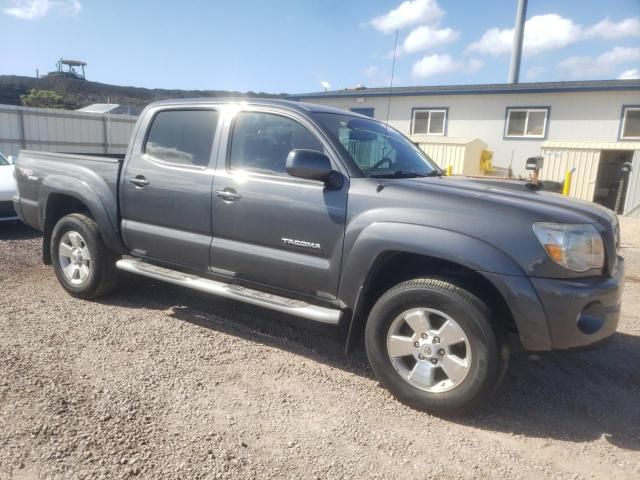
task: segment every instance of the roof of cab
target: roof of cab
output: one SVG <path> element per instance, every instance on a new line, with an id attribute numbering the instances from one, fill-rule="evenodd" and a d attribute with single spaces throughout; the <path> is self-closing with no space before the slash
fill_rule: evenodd
<path id="1" fill-rule="evenodd" d="M 157 101 L 150 104 L 149 106 L 187 106 L 195 104 L 201 105 L 203 104 L 216 105 L 237 104 L 261 106 L 274 106 L 304 113 L 334 113 L 347 114 L 355 116 L 361 116 L 359 114 L 332 107 L 327 106 L 295 101 L 278 99 L 254 98 L 229 98 L 205 97 L 203 98 L 175 99 Z"/>

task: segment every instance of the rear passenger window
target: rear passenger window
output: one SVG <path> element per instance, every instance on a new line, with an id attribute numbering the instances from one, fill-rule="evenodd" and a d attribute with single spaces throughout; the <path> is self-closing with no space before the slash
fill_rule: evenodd
<path id="1" fill-rule="evenodd" d="M 274 114 L 255 112 L 240 112 L 236 117 L 231 142 L 231 147 L 229 159 L 229 168 L 233 170 L 246 170 L 269 174 L 286 175 L 286 160 L 290 151 L 294 149 L 309 149 L 323 152 L 323 146 L 313 134 L 298 122 L 289 118 Z"/>
<path id="2" fill-rule="evenodd" d="M 144 148 L 144 152 L 160 160 L 174 164 L 206 167 L 209 163 L 214 135 L 218 120 L 219 114 L 216 110 L 169 110 L 158 113 L 153 119 Z"/>

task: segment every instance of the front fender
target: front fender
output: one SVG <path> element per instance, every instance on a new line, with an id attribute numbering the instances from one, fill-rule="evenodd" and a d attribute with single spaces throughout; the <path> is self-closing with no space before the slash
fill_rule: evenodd
<path id="1" fill-rule="evenodd" d="M 339 296 L 347 306 L 354 306 L 359 287 L 364 284 L 368 274 L 378 257 L 385 252 L 398 252 L 418 254 L 449 261 L 479 272 L 490 272 L 511 275 L 524 275 L 522 269 L 507 255 L 493 246 L 479 239 L 457 232 L 427 226 L 399 223 L 384 222 L 374 223 L 364 228 L 353 242 L 350 249 L 344 253 L 346 261 L 343 265 L 343 273 L 340 284 Z"/>
<path id="2" fill-rule="evenodd" d="M 349 337 L 354 331 L 354 324 L 364 320 L 358 318 L 358 304 L 362 300 L 360 293 L 366 289 L 369 274 L 379 257 L 388 252 L 397 252 L 417 254 L 448 261 L 463 266 L 479 273 L 492 283 L 501 294 L 512 312 L 522 340 L 526 348 L 538 350 L 546 350 L 549 339 L 548 327 L 545 314 L 529 281 L 517 263 L 504 252 L 484 241 L 458 232 L 432 227 L 400 223 L 385 222 L 375 223 L 365 227 L 345 251 L 345 260 L 339 290 L 339 297 L 352 313 Z M 522 308 L 522 297 L 526 299 L 527 309 Z M 347 349 L 354 339 L 350 338 Z M 513 283 L 504 279 L 513 278 Z"/>
<path id="3" fill-rule="evenodd" d="M 106 246 L 111 250 L 120 253 L 128 253 L 120 237 L 117 218 L 118 214 L 117 200 L 112 193 L 105 181 L 96 174 L 91 174 L 91 186 L 84 180 L 80 180 L 62 175 L 51 174 L 46 176 L 42 183 L 39 193 L 38 206 L 38 218 L 42 229 L 46 224 L 46 215 L 48 202 L 53 194 L 59 194 L 75 198 L 86 206 L 95 221 Z"/>

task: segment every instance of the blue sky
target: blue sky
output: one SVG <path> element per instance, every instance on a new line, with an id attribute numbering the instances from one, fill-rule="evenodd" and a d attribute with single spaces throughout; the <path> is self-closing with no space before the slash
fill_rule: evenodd
<path id="1" fill-rule="evenodd" d="M 322 90 L 325 81 L 334 89 L 365 85 L 370 87 L 388 85 L 395 30 L 400 31 L 395 85 L 417 85 L 499 83 L 507 81 L 516 0 L 477 1 L 441 0 L 376 1 L 372 0 L 278 0 L 261 1 L 171 0 L 0 0 L 0 74 L 35 75 L 36 67 L 42 72 L 53 70 L 58 57 L 75 58 L 88 62 L 87 75 L 90 80 L 122 85 L 163 88 L 246 90 L 296 93 Z M 640 0 L 529 0 L 521 81 L 542 81 L 629 77 L 640 77 Z"/>

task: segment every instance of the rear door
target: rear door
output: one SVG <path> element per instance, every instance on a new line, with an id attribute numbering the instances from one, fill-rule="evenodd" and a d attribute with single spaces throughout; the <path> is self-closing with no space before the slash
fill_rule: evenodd
<path id="1" fill-rule="evenodd" d="M 219 111 L 211 106 L 199 108 L 158 108 L 147 115 L 148 121 L 140 126 L 140 131 L 147 135 L 138 135 L 132 148 L 121 185 L 122 230 L 125 242 L 134 255 L 172 264 L 203 270 L 208 269 L 212 214 L 211 195 L 213 169 L 209 166 L 215 159 L 214 143 L 217 147 Z"/>
<path id="2" fill-rule="evenodd" d="M 214 206 L 213 237 L 211 256 L 212 268 L 215 273 L 312 296 L 334 298 L 337 292 L 345 224 L 348 186 L 347 175 L 342 188 L 332 189 L 319 182 L 291 177 L 286 172 L 286 159 L 291 149 L 308 149 L 328 152 L 330 148 L 315 127 L 307 120 L 290 112 L 247 107 L 230 120 L 226 145 L 222 144 L 214 182 Z M 338 162 L 333 157 L 334 169 L 340 169 Z"/>

